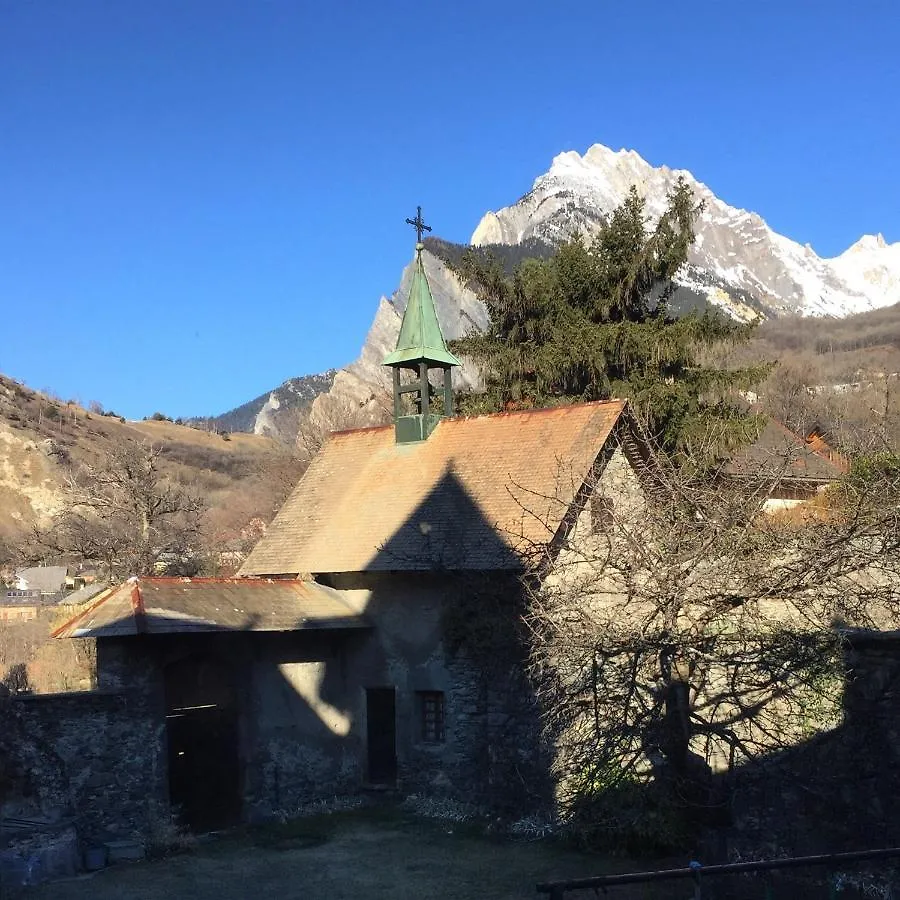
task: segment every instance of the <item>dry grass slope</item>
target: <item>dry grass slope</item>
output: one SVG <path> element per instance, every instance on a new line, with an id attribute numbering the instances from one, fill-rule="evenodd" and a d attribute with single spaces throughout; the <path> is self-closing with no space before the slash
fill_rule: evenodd
<path id="1" fill-rule="evenodd" d="M 59 507 L 66 475 L 83 464 L 97 464 L 111 448 L 126 442 L 149 442 L 161 448 L 168 476 L 200 493 L 207 500 L 211 533 L 226 541 L 239 533 L 252 518 L 268 522 L 301 472 L 301 464 L 281 445 L 267 438 L 249 434 L 220 435 L 164 421 L 130 422 L 97 409 L 89 410 L 72 401 L 67 402 L 28 388 L 0 374 L 0 509 L 0 539 L 15 544 L 34 524 L 45 523 Z"/>

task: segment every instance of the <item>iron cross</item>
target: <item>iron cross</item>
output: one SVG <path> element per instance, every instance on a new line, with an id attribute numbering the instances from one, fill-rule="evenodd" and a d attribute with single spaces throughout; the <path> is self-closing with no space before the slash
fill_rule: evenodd
<path id="1" fill-rule="evenodd" d="M 417 243 L 421 243 L 422 239 L 423 231 L 427 232 L 431 232 L 432 228 L 424 223 L 421 213 L 421 206 L 417 206 L 417 215 L 415 219 L 406 218 L 406 223 L 415 227 L 417 232 Z"/>

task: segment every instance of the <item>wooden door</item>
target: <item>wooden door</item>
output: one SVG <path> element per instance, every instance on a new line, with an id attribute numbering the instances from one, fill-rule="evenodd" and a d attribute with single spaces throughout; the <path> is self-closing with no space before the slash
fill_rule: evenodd
<path id="1" fill-rule="evenodd" d="M 368 779 L 371 784 L 392 785 L 396 783 L 397 771 L 396 746 L 396 711 L 395 688 L 367 688 L 367 736 L 368 758 Z"/>

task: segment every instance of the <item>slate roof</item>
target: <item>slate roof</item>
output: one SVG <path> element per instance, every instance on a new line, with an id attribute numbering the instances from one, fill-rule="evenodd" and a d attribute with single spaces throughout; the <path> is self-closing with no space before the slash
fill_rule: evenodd
<path id="1" fill-rule="evenodd" d="M 52 594 L 64 589 L 67 571 L 66 566 L 37 566 L 16 570 L 15 577 L 25 582 L 27 590 L 38 590 L 43 593 Z"/>
<path id="2" fill-rule="evenodd" d="M 552 537 L 627 405 L 624 401 L 608 401 L 546 409 L 442 420 L 426 441 L 397 445 L 393 426 L 333 433 L 243 566 L 238 575 L 308 574 L 374 571 L 419 571 L 437 568 L 474 571 L 522 568 L 517 550 L 530 543 L 546 543 Z"/>
<path id="3" fill-rule="evenodd" d="M 846 470 L 842 465 L 814 451 L 802 438 L 773 419 L 769 419 L 756 441 L 739 451 L 727 465 L 726 470 L 729 474 L 740 477 L 754 477 L 767 474 L 815 483 L 827 483 L 840 478 Z"/>
<path id="4" fill-rule="evenodd" d="M 65 595 L 60 602 L 69 606 L 73 606 L 82 604 L 106 590 L 109 585 L 105 582 L 98 582 L 100 583 L 88 584 Z"/>
<path id="5" fill-rule="evenodd" d="M 339 591 L 321 585 L 294 580 L 190 578 L 159 578 L 134 579 L 108 590 L 91 606 L 55 631 L 53 637 L 102 637 L 224 631 L 291 631 L 311 629 L 368 627 L 368 623 L 348 604 Z"/>

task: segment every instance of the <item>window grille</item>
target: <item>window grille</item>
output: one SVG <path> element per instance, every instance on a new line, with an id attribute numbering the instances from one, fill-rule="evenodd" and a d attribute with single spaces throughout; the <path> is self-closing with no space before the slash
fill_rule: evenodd
<path id="1" fill-rule="evenodd" d="M 445 710 L 444 693 L 436 691 L 423 691 L 418 693 L 421 729 L 420 734 L 421 740 L 426 743 L 442 743 L 445 739 Z"/>

